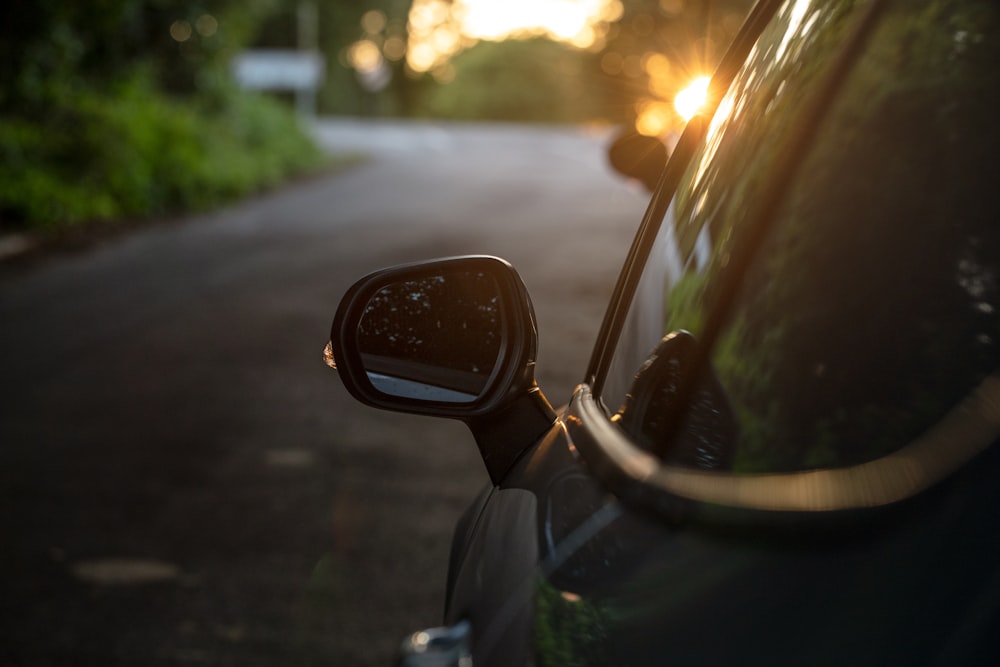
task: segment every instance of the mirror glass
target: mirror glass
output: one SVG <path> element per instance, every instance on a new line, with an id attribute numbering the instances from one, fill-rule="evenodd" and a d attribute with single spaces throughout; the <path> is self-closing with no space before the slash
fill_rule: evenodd
<path id="1" fill-rule="evenodd" d="M 500 288 L 495 277 L 487 272 L 472 270 L 442 271 L 438 273 L 388 284 L 377 291 L 366 305 L 358 327 L 358 347 L 368 378 L 377 390 L 391 396 L 449 403 L 466 403 L 474 401 L 483 393 L 500 357 L 504 328 Z"/>

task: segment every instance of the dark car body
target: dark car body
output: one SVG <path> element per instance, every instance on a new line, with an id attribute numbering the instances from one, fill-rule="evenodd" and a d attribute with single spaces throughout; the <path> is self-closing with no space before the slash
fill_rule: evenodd
<path id="1" fill-rule="evenodd" d="M 468 638 L 474 665 L 1000 665 L 1000 175 L 996 166 L 1000 148 L 1000 10 L 990 0 L 764 0 L 756 6 L 713 79 L 711 105 L 685 131 L 665 168 L 623 268 L 588 368 L 567 407 L 555 412 L 533 381 L 535 330 L 530 301 L 513 268 L 497 258 L 466 257 L 386 270 L 360 281 L 345 297 L 334 323 L 330 346 L 350 392 L 378 407 L 462 419 L 472 428 L 492 481 L 457 525 L 447 585 L 444 640 L 452 650 Z M 419 664 L 460 664 L 462 650 L 435 659 L 426 634 L 409 649 Z"/>

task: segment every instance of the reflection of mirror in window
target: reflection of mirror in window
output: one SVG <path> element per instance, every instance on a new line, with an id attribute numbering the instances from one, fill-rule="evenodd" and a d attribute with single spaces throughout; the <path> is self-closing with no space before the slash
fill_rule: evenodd
<path id="1" fill-rule="evenodd" d="M 441 273 L 391 284 L 376 292 L 367 304 L 358 328 L 358 345 L 369 379 L 377 390 L 393 396 L 456 403 L 472 402 L 482 394 L 499 358 L 502 332 L 502 313 L 499 287 L 494 277 L 481 271 L 458 271 L 454 273 Z"/>
<path id="2" fill-rule="evenodd" d="M 663 339 L 637 374 L 624 404 L 616 417 L 617 422 L 633 437 L 639 446 L 651 452 L 667 464 L 711 470 L 727 469 L 731 466 L 734 444 L 738 441 L 737 424 L 726 392 L 710 367 L 698 368 L 698 343 L 689 332 L 679 331 L 670 334 Z"/>

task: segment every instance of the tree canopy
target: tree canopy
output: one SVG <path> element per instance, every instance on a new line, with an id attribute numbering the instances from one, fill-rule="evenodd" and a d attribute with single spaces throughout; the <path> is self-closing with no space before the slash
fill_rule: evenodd
<path id="1" fill-rule="evenodd" d="M 65 0 L 11 0 L 0 9 L 0 75 L 6 84 L 0 91 L 0 224 L 4 227 L 56 227 L 97 219 L 121 219 L 202 207 L 280 180 L 285 174 L 316 163 L 320 156 L 299 128 L 291 112 L 268 100 L 240 93 L 228 79 L 228 58 L 252 39 L 260 22 L 276 9 L 279 0 L 187 0 L 96 0 L 84 4 Z"/>

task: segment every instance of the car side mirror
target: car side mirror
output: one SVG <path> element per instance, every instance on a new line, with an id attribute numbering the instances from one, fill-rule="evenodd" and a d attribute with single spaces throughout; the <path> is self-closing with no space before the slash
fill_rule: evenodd
<path id="1" fill-rule="evenodd" d="M 686 331 L 676 331 L 664 337 L 639 371 L 616 419 L 639 445 L 666 463 L 709 470 L 722 470 L 731 468 L 738 432 L 737 421 L 730 400 L 695 337 Z"/>
<path id="2" fill-rule="evenodd" d="M 522 281 L 511 265 L 493 256 L 463 256 L 385 269 L 363 278 L 349 289 L 336 312 L 325 357 L 338 370 L 348 391 L 362 403 L 383 409 L 460 419 L 471 428 L 495 482 L 512 462 L 512 448 L 529 441 L 550 426 L 556 416 L 536 385 L 534 372 L 537 337 L 533 308 Z"/>
<path id="3" fill-rule="evenodd" d="M 666 146 L 660 139 L 640 134 L 633 129 L 622 129 L 615 136 L 608 148 L 608 160 L 612 167 L 622 175 L 639 180 L 650 192 L 655 189 L 669 156 L 669 152 Z"/>

